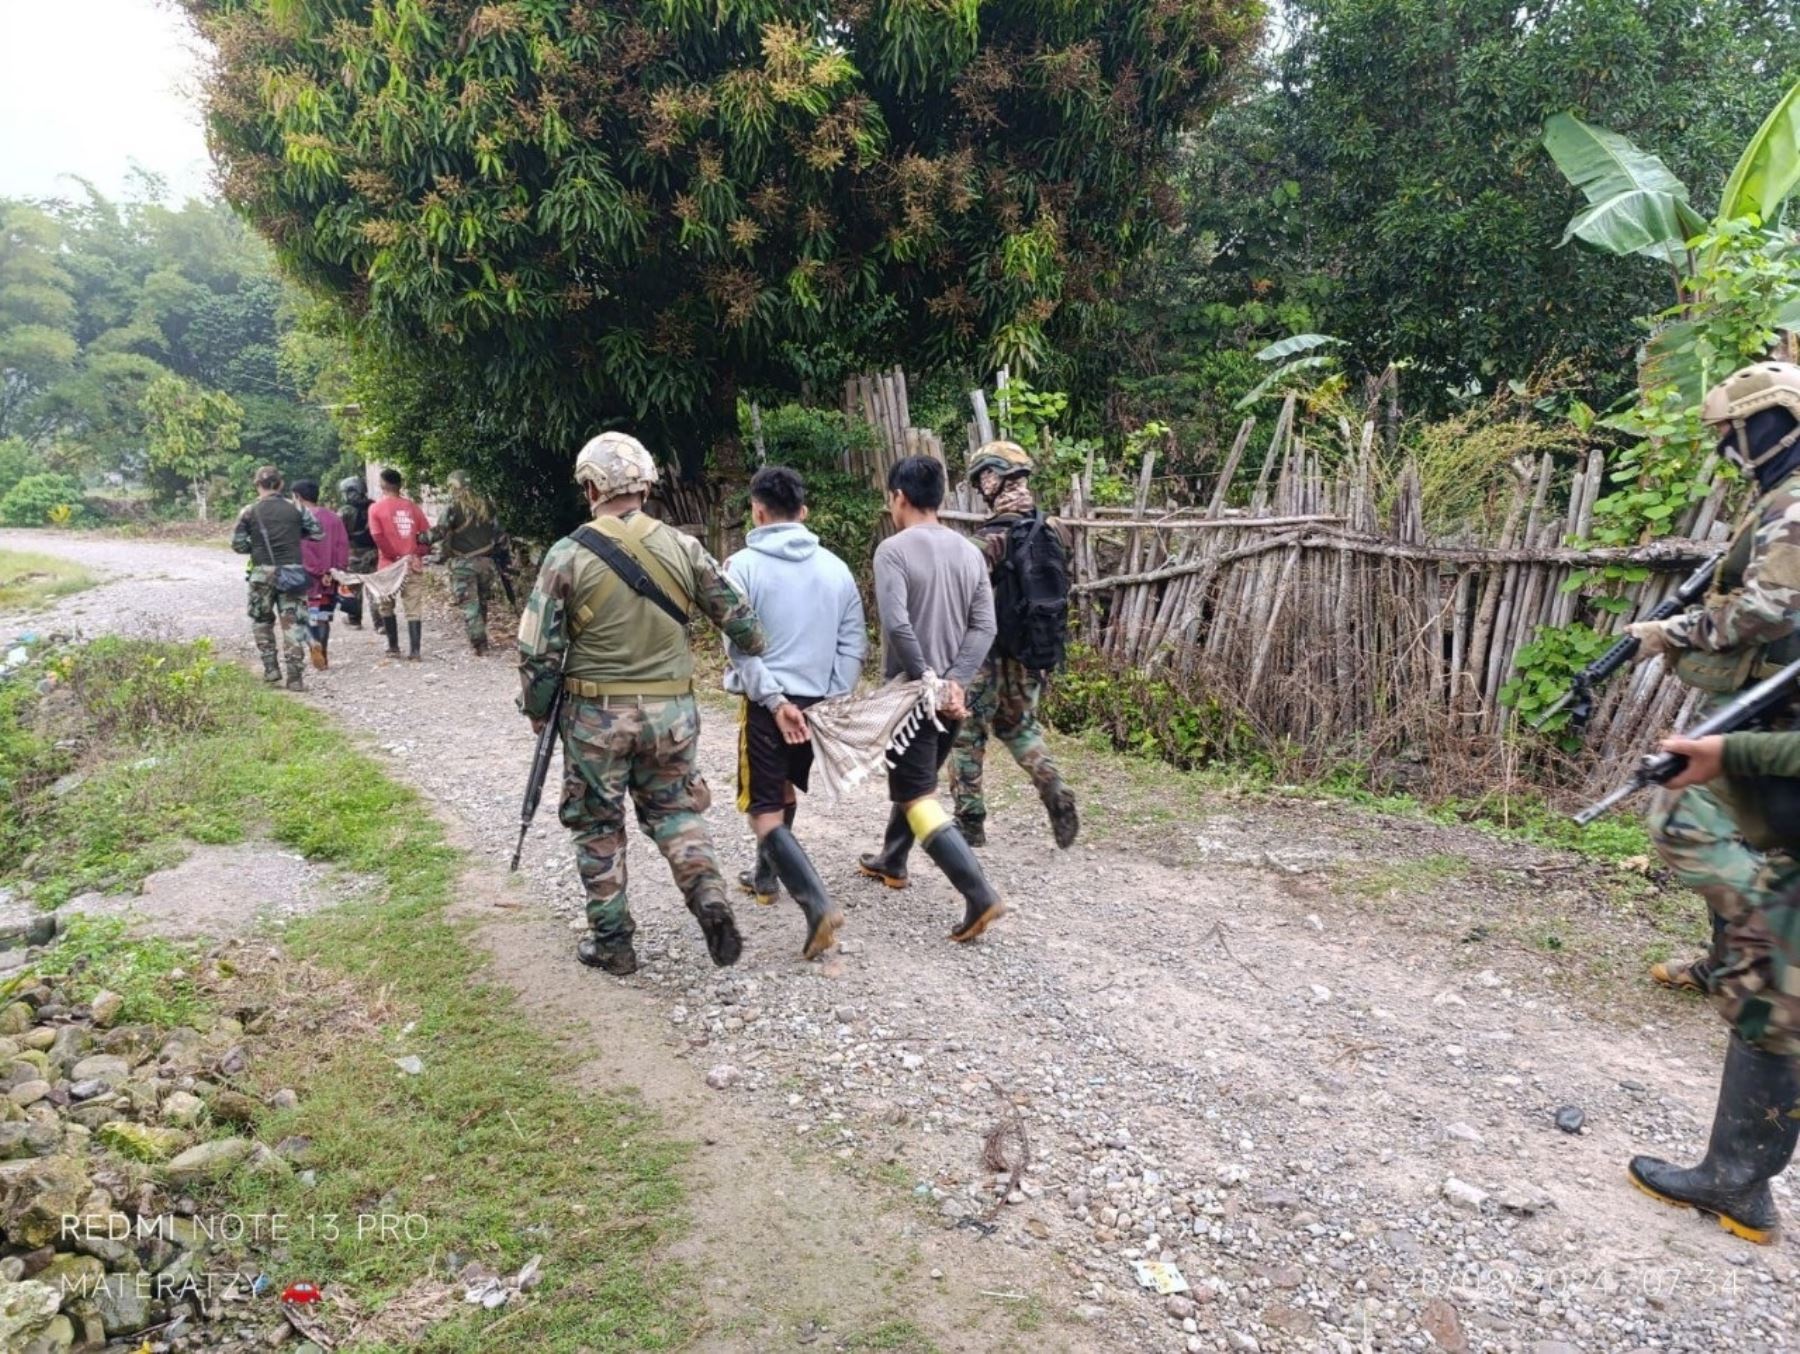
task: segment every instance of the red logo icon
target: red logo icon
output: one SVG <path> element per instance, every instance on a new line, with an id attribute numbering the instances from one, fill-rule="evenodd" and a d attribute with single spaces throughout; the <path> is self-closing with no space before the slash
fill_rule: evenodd
<path id="1" fill-rule="evenodd" d="M 311 1282 L 297 1282 L 288 1286 L 281 1296 L 281 1303 L 295 1303 L 308 1304 L 320 1302 L 322 1295 L 318 1287 Z"/>

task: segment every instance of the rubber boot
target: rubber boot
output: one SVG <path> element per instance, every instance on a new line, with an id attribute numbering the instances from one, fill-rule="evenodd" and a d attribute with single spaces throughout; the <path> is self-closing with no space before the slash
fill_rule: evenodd
<path id="1" fill-rule="evenodd" d="M 328 666 L 327 647 L 330 627 L 328 622 L 310 625 L 311 643 L 309 652 L 313 667 L 317 670 L 326 670 Z"/>
<path id="2" fill-rule="evenodd" d="M 689 908 L 701 927 L 709 953 L 716 967 L 727 967 L 736 963 L 742 952 L 742 941 L 729 906 L 722 900 L 710 900 L 696 904 L 690 900 Z"/>
<path id="3" fill-rule="evenodd" d="M 607 944 L 591 933 L 582 938 L 577 944 L 577 959 L 586 966 L 601 969 L 617 976 L 628 976 L 637 971 L 638 963 L 634 948 L 628 939 L 620 944 Z"/>
<path id="4" fill-rule="evenodd" d="M 1079 818 L 1075 799 L 1072 792 L 1065 783 L 1058 779 L 1040 791 L 1040 797 L 1048 813 L 1056 846 L 1060 849 L 1068 849 L 1075 842 L 1079 829 Z"/>
<path id="5" fill-rule="evenodd" d="M 478 657 L 485 656 L 489 650 L 489 642 L 485 639 L 471 640 L 471 644 L 474 654 Z"/>
<path id="6" fill-rule="evenodd" d="M 776 901 L 780 887 L 778 877 L 767 851 L 767 837 L 758 843 L 754 869 L 738 873 L 738 880 L 741 888 L 752 897 L 758 905 L 771 905 Z"/>
<path id="7" fill-rule="evenodd" d="M 407 622 L 409 650 L 407 657 L 409 661 L 420 661 L 420 650 L 422 631 L 422 622 L 410 620 Z"/>
<path id="8" fill-rule="evenodd" d="M 810 859 L 790 829 L 784 826 L 773 829 L 763 840 L 763 852 L 776 874 L 799 906 L 807 920 L 808 930 L 802 959 L 813 959 L 830 948 L 843 921 L 843 913 L 830 899 L 824 884 Z"/>
<path id="9" fill-rule="evenodd" d="M 971 814 L 958 814 L 955 818 L 955 824 L 969 846 L 976 848 L 986 847 L 988 843 L 985 831 L 985 817 Z"/>
<path id="10" fill-rule="evenodd" d="M 1725 925 L 1717 913 L 1710 913 L 1712 928 L 1712 946 L 1706 954 L 1688 962 L 1659 961 L 1651 966 L 1649 975 L 1654 983 L 1672 990 L 1705 993 L 1710 989 L 1711 974 L 1717 955 L 1721 952 Z"/>
<path id="11" fill-rule="evenodd" d="M 282 681 L 282 674 L 279 659 L 264 654 L 263 681 L 271 685 L 278 684 Z"/>
<path id="12" fill-rule="evenodd" d="M 396 616 L 391 615 L 380 618 L 387 642 L 387 656 L 398 657 L 400 653 L 398 638 L 398 620 Z"/>
<path id="13" fill-rule="evenodd" d="M 866 876 L 879 880 L 888 887 L 896 890 L 905 888 L 908 880 L 907 861 L 914 842 L 914 837 L 903 806 L 893 805 L 882 849 L 879 853 L 862 855 L 859 859 L 859 870 Z"/>
<path id="14" fill-rule="evenodd" d="M 1005 905 L 984 874 L 971 848 L 953 822 L 946 821 L 944 826 L 926 838 L 922 844 L 927 854 L 946 876 L 965 900 L 965 916 L 960 925 L 951 932 L 950 938 L 961 943 L 973 941 L 1006 912 Z"/>
<path id="15" fill-rule="evenodd" d="M 1788 1165 L 1800 1134 L 1800 1059 L 1774 1054 L 1748 1044 L 1734 1033 L 1730 1038 L 1709 1145 L 1702 1163 L 1689 1169 L 1647 1156 L 1633 1157 L 1627 1170 L 1633 1183 L 1651 1197 L 1676 1206 L 1690 1206 L 1716 1218 L 1723 1228 L 1756 1244 L 1770 1244 L 1778 1235 L 1779 1219 L 1768 1182 Z"/>

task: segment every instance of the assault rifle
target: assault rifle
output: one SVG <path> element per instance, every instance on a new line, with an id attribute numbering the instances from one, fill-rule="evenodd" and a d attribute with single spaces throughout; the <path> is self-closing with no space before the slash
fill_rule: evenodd
<path id="1" fill-rule="evenodd" d="M 519 834 L 510 866 L 511 873 L 518 870 L 526 836 L 539 808 L 545 783 L 559 734 L 559 717 L 565 694 L 562 678 L 562 664 L 559 664 L 555 694 L 538 735 L 529 777 L 522 804 Z M 562 663 L 567 662 L 567 651 L 565 647 Z"/>
<path id="2" fill-rule="evenodd" d="M 1599 657 L 1575 675 L 1567 692 L 1546 710 L 1528 723 L 1528 728 L 1539 729 L 1563 709 L 1570 708 L 1570 728 L 1579 734 L 1592 715 L 1594 690 L 1616 671 L 1634 658 L 1640 647 L 1640 640 L 1625 634 Z M 1686 611 L 1708 591 L 1715 576 L 1718 560 L 1716 556 L 1699 567 L 1666 599 L 1642 619 L 1649 621 L 1664 620 Z"/>
<path id="3" fill-rule="evenodd" d="M 1693 740 L 1753 728 L 1794 699 L 1796 685 L 1800 683 L 1800 660 L 1796 660 L 1765 680 L 1745 690 L 1680 736 Z M 1678 753 L 1658 752 L 1645 754 L 1628 782 L 1573 816 L 1575 823 L 1586 826 L 1634 794 L 1654 784 L 1666 784 L 1687 767 L 1688 759 Z"/>

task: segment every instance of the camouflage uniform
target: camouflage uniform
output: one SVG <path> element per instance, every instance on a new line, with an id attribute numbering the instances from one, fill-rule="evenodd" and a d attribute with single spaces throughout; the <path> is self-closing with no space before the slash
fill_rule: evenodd
<path id="1" fill-rule="evenodd" d="M 685 633 L 651 604 L 629 594 L 602 561 L 570 537 L 548 549 L 520 622 L 521 710 L 538 719 L 548 710 L 559 680 L 566 690 L 560 720 L 566 777 L 558 816 L 575 838 L 578 870 L 588 898 L 587 916 L 595 938 L 606 949 L 628 948 L 635 929 L 628 902 L 624 813 L 628 793 L 638 822 L 664 855 L 692 913 L 727 909 L 725 887 L 703 817 L 712 797 L 696 763 L 700 717 L 692 690 L 692 656 Z M 761 654 L 764 635 L 746 600 L 699 543 L 637 512 L 593 523 L 610 535 L 623 528 L 638 547 L 631 552 L 676 602 L 705 615 L 744 653 Z M 594 657 L 593 677 L 581 676 L 576 656 L 585 647 Z M 634 644 L 633 635 L 657 636 L 654 643 Z"/>
<path id="2" fill-rule="evenodd" d="M 967 691 L 968 715 L 959 729 L 950 760 L 955 813 L 958 822 L 980 822 L 988 813 L 981 784 L 988 733 L 1003 743 L 1042 797 L 1054 796 L 1062 787 L 1062 778 L 1049 753 L 1036 715 L 1042 689 L 1042 674 L 1027 671 L 1017 660 L 991 655 Z"/>
<path id="3" fill-rule="evenodd" d="M 1019 767 L 1027 773 L 1061 837 L 1072 840 L 1073 798 L 1049 752 L 1037 716 L 1044 674 L 1026 669 L 1019 661 L 993 652 L 965 694 L 968 714 L 958 729 L 950 761 L 955 820 L 973 844 L 984 844 L 987 807 L 982 787 L 986 745 L 990 731 L 1005 745 Z M 970 477 L 994 513 L 976 532 L 991 573 L 1005 562 L 1009 527 L 1036 506 L 1024 474 L 1003 475 L 978 460 L 979 469 Z M 1022 462 L 1030 464 L 1013 444 L 1003 442 Z M 1052 526 L 1062 538 L 1068 543 L 1063 528 Z"/>
<path id="4" fill-rule="evenodd" d="M 231 545 L 236 553 L 252 556 L 246 574 L 248 598 L 247 613 L 252 623 L 254 642 L 263 663 L 265 681 L 279 681 L 283 664 L 277 645 L 277 621 L 279 617 L 287 680 L 292 687 L 302 682 L 303 665 L 312 641 L 306 618 L 306 589 L 279 593 L 274 586 L 275 564 L 255 562 L 256 553 L 269 554 L 269 546 L 251 518 L 263 499 L 241 511 L 235 525 Z M 322 540 L 324 531 L 311 512 L 280 500 L 298 514 L 298 539 Z M 300 565 L 297 538 L 292 544 L 293 559 L 279 559 L 279 563 Z M 276 547 L 278 554 L 289 553 L 285 543 Z"/>
<path id="5" fill-rule="evenodd" d="M 1725 553 L 1716 589 L 1702 606 L 1660 624 L 1674 672 L 1687 682 L 1725 696 L 1767 674 L 1769 664 L 1800 655 L 1795 629 L 1800 623 L 1800 476 L 1796 474 L 1763 495 Z M 1659 855 L 1682 882 L 1703 896 L 1713 917 L 1715 959 L 1730 918 L 1758 912 L 1772 901 L 1769 873 L 1761 853 L 1743 840 L 1730 810 L 1711 787 L 1694 786 L 1675 791 L 1659 791 L 1653 798 L 1646 826 Z M 1696 985 L 1709 986 L 1706 968 L 1688 967 Z M 1678 969 L 1672 976 L 1676 986 L 1682 984 Z"/>
<path id="6" fill-rule="evenodd" d="M 462 613 L 470 643 L 478 654 L 486 651 L 488 644 L 486 617 L 499 576 L 492 556 L 500 541 L 499 527 L 480 500 L 465 500 L 459 472 L 451 478 L 457 494 L 437 525 L 419 537 L 426 545 L 441 543 L 448 565 L 452 604 Z"/>

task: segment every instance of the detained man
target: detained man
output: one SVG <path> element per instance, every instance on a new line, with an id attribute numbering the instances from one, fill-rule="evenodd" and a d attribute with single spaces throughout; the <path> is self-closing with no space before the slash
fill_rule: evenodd
<path id="1" fill-rule="evenodd" d="M 803 525 L 808 514 L 803 477 L 788 467 L 766 466 L 758 470 L 749 485 L 753 525 L 744 547 L 727 562 L 727 572 L 762 623 L 766 647 L 760 657 L 747 654 L 727 639 L 726 689 L 743 697 L 739 736 L 738 810 L 747 814 L 758 845 L 755 868 L 740 875 L 739 883 L 762 904 L 773 903 L 782 884 L 802 910 L 809 927 L 802 957 L 810 960 L 830 948 L 843 918 L 793 831 L 799 793 L 807 789 L 814 756 L 805 711 L 819 701 L 852 692 L 860 675 L 867 642 L 861 597 L 850 569 Z"/>

